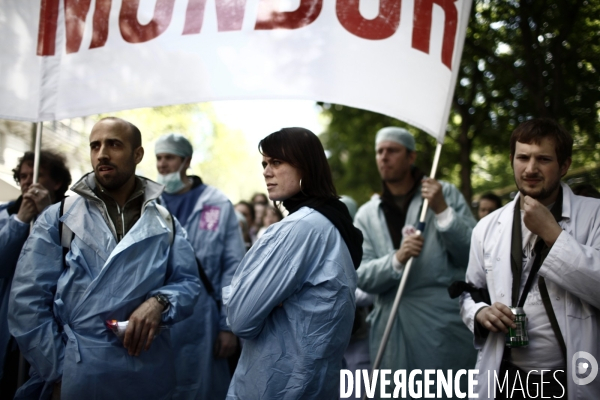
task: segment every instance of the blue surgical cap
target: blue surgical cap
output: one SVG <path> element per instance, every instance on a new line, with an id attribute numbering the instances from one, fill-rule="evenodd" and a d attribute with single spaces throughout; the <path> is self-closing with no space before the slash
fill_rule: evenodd
<path id="1" fill-rule="evenodd" d="M 185 137 L 180 134 L 170 133 L 159 138 L 155 145 L 155 154 L 159 154 L 164 153 L 173 154 L 182 157 L 191 157 L 193 153 L 193 149 L 191 143 Z"/>
<path id="2" fill-rule="evenodd" d="M 380 142 L 387 141 L 391 141 L 402 145 L 411 151 L 415 151 L 415 141 L 413 135 L 403 128 L 395 127 L 386 127 L 379 130 L 376 135 L 375 145 L 377 146 Z"/>

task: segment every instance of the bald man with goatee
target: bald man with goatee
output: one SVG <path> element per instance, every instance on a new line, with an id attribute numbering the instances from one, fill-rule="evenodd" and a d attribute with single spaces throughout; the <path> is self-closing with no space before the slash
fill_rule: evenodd
<path id="1" fill-rule="evenodd" d="M 32 378 L 18 391 L 17 396 L 42 398 L 85 399 L 170 399 L 175 383 L 173 354 L 168 327 L 190 315 L 199 293 L 200 285 L 193 252 L 180 225 L 156 201 L 163 189 L 162 185 L 135 175 L 136 166 L 144 156 L 139 129 L 129 122 L 118 118 L 105 118 L 94 125 L 90 135 L 90 155 L 93 171 L 82 177 L 71 189 L 76 195 L 67 202 L 49 207 L 36 222 L 21 254 L 13 282 L 9 304 L 9 328 L 32 367 Z M 118 335 L 109 328 L 111 321 L 127 322 L 123 335 Z"/>

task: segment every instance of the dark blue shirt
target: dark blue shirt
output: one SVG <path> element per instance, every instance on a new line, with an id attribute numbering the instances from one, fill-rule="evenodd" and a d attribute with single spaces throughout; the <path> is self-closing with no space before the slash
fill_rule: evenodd
<path id="1" fill-rule="evenodd" d="M 162 196 L 164 200 L 164 206 L 175 216 L 182 226 L 186 224 L 189 217 L 194 209 L 198 199 L 206 187 L 205 183 L 194 187 L 187 192 L 182 194 L 170 194 L 163 191 Z"/>

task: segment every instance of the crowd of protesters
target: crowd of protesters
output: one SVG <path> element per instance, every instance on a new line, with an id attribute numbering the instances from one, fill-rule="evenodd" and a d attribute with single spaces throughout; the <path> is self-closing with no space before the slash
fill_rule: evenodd
<path id="1" fill-rule="evenodd" d="M 154 147 L 157 175 L 155 182 L 134 173 L 144 154 L 141 131 L 129 121 L 108 116 L 95 124 L 89 136 L 92 170 L 72 186 L 65 157 L 50 151 L 41 150 L 38 182 L 33 183 L 34 153 L 26 153 L 12 172 L 23 194 L 0 209 L 0 399 L 201 399 L 220 400 L 287 399 L 339 399 L 341 369 L 369 371 L 387 333 L 387 345 L 378 367 L 393 372 L 478 370 L 477 398 L 537 398 L 533 391 L 544 388 L 546 395 L 570 400 L 600 398 L 597 362 L 586 371 L 579 359 L 600 359 L 600 203 L 598 190 L 588 184 L 572 188 L 561 182 L 571 164 L 573 137 L 550 119 L 531 119 L 518 126 L 507 145 L 518 194 L 504 206 L 500 197 L 488 192 L 478 199 L 477 220 L 459 190 L 453 184 L 428 177 L 414 165 L 418 155 L 413 135 L 401 127 L 379 129 L 375 138 L 376 163 L 381 179 L 381 192 L 359 208 L 353 199 L 337 194 L 324 150 L 317 136 L 304 128 L 284 128 L 263 138 L 259 144 L 267 195 L 258 193 L 233 205 L 224 194 L 195 175 L 187 175 L 194 151 L 189 140 L 179 133 L 160 136 Z M 521 348 L 510 341 L 521 315 L 526 313 L 529 345 Z M 386 398 L 383 381 L 373 380 L 375 398 Z M 362 380 L 349 397 L 361 398 L 368 382 Z M 405 282 L 399 308 L 393 309 L 400 281 Z M 435 380 L 428 390 L 452 398 Z M 466 377 L 455 382 L 459 392 L 468 393 Z M 548 384 L 542 371 L 548 371 L 554 377 Z M 515 395 L 513 382 L 524 381 Z M 17 372 L 29 365 L 26 376 Z"/>

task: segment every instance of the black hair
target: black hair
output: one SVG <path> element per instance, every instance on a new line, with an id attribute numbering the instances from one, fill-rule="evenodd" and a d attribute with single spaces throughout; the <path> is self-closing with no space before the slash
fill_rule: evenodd
<path id="1" fill-rule="evenodd" d="M 551 119 L 545 118 L 538 118 L 525 121 L 516 128 L 511 135 L 510 144 L 511 164 L 516 150 L 516 142 L 527 144 L 533 143 L 538 144 L 545 138 L 551 138 L 554 142 L 557 159 L 559 166 L 563 166 L 567 159 L 571 158 L 573 143 L 573 139 L 570 133 L 557 122 Z"/>
<path id="2" fill-rule="evenodd" d="M 267 136 L 259 142 L 258 148 L 262 155 L 287 162 L 299 170 L 302 178 L 301 183 L 301 190 L 304 195 L 321 199 L 338 198 L 324 149 L 318 137 L 312 132 L 304 128 L 291 127 L 282 129 Z"/>
<path id="3" fill-rule="evenodd" d="M 65 193 L 68 189 L 72 179 L 69 170 L 66 165 L 66 160 L 64 156 L 48 150 L 40 150 L 40 157 L 39 168 L 45 170 L 56 183 L 60 182 L 61 186 L 55 191 L 55 199 L 62 199 Z M 13 169 L 13 177 L 16 183 L 20 185 L 20 174 L 23 163 L 34 163 L 34 152 L 27 152 L 20 158 L 19 158 L 17 167 Z"/>
<path id="4" fill-rule="evenodd" d="M 502 199 L 497 195 L 491 192 L 490 192 L 483 194 L 479 199 L 479 203 L 480 201 L 486 199 L 496 203 L 496 209 L 502 208 Z"/>

